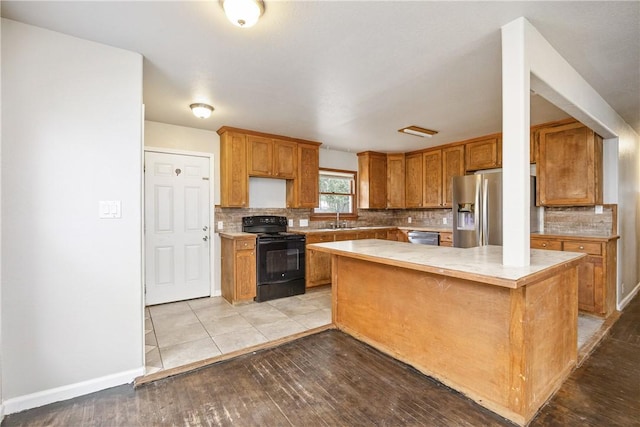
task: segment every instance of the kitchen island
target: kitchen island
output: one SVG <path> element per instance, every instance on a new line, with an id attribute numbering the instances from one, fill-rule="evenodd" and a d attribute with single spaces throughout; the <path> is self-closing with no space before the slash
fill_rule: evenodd
<path id="1" fill-rule="evenodd" d="M 481 405 L 521 425 L 525 425 L 562 383 L 577 363 L 577 269 L 585 254 L 536 250 L 531 250 L 531 265 L 526 267 L 507 267 L 502 265 L 502 247 L 491 246 L 467 249 L 429 246 L 371 239 L 308 245 L 308 249 L 331 254 L 332 272 L 333 323 L 341 330 L 408 364 L 466 395 Z"/>

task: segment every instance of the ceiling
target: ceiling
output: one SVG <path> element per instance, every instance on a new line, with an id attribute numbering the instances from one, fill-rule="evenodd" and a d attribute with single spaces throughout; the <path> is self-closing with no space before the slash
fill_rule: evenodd
<path id="1" fill-rule="evenodd" d="M 409 151 L 501 131 L 501 26 L 524 15 L 561 54 L 636 132 L 640 134 L 640 2 L 547 2 L 325 1 L 265 1 L 265 13 L 255 27 L 244 29 L 233 26 L 226 19 L 218 1 L 88 1 L 1 1 L 2 17 L 140 53 L 144 56 L 144 97 L 146 120 L 215 131 L 222 126 L 232 126 L 323 142 L 328 148 L 349 151 L 375 150 L 388 152 Z M 567 117 L 564 113 L 539 96 L 532 96 L 531 107 L 533 124 Z M 205 120 L 194 118 L 187 106 L 194 102 L 208 102 L 216 108 L 212 116 Z M 410 124 L 437 130 L 439 134 L 430 139 L 401 134 L 397 130 Z"/>

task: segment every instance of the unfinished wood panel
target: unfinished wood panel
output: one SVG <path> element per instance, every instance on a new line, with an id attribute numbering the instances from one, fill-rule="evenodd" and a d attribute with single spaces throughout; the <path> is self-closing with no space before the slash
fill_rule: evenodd
<path id="1" fill-rule="evenodd" d="M 561 205 L 587 205 L 602 204 L 602 138 L 580 123 L 575 123 L 567 125 L 541 129 L 539 133 L 538 167 L 537 171 L 540 203 L 546 206 Z"/>
<path id="2" fill-rule="evenodd" d="M 577 268 L 571 268 L 551 278 L 524 288 L 525 296 L 524 335 L 524 348 L 526 359 L 524 374 L 526 387 L 524 397 L 525 405 L 523 413 L 525 420 L 531 419 L 536 412 L 559 387 L 576 364 L 577 358 L 577 294 Z M 559 327 L 559 325 L 576 325 L 573 327 Z"/>
<path id="3" fill-rule="evenodd" d="M 509 289 L 479 284 L 473 282 L 343 257 L 335 257 L 333 267 L 334 323 L 340 328 L 453 387 L 466 393 L 490 396 L 500 405 L 507 406 L 509 353 L 508 355 L 510 299 Z"/>
<path id="4" fill-rule="evenodd" d="M 423 206 L 423 153 L 415 153 L 405 155 L 405 206 L 408 208 L 418 208 Z"/>
<path id="5" fill-rule="evenodd" d="M 497 168 L 501 167 L 501 146 L 499 137 L 496 136 L 471 142 L 465 144 L 465 169 L 467 172 L 485 169 Z"/>
<path id="6" fill-rule="evenodd" d="M 333 292 L 333 321 L 339 328 L 432 376 L 467 395 L 482 405 L 521 425 L 526 424 L 544 402 L 560 385 L 576 362 L 577 296 L 576 267 L 559 269 L 555 275 L 518 289 L 501 288 L 461 279 L 380 264 L 333 254 L 332 262 Z"/>
<path id="7" fill-rule="evenodd" d="M 455 176 L 460 176 L 464 175 L 464 146 L 456 146 L 448 148 L 442 150 L 443 162 L 442 170 L 443 175 L 442 179 L 443 191 L 442 189 L 443 199 L 443 207 L 451 207 L 452 203 L 452 178 Z"/>
<path id="8" fill-rule="evenodd" d="M 422 206 L 426 208 L 438 208 L 443 206 L 443 189 L 442 150 L 431 150 L 423 153 L 423 202 Z"/>
<path id="9" fill-rule="evenodd" d="M 228 131 L 225 131 L 220 134 L 220 181 L 221 198 L 220 203 L 221 207 L 244 207 L 248 206 L 248 184 L 247 157 L 246 136 L 240 133 Z"/>
<path id="10" fill-rule="evenodd" d="M 403 153 L 398 154 L 387 154 L 387 187 L 386 191 L 387 195 L 387 208 L 405 208 L 405 157 Z"/>
<path id="11" fill-rule="evenodd" d="M 386 154 L 368 151 L 366 152 L 358 153 L 358 207 L 364 209 L 384 209 L 387 205 L 387 161 Z"/>

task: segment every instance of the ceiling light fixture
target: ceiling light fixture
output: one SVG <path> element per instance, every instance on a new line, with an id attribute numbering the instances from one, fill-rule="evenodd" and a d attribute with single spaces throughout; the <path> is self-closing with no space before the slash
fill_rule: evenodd
<path id="1" fill-rule="evenodd" d="M 256 24 L 261 15 L 264 13 L 264 4 L 262 0 L 219 0 L 222 6 L 228 19 L 235 25 L 244 28 L 249 28 Z"/>
<path id="2" fill-rule="evenodd" d="M 212 113 L 214 109 L 213 107 L 207 104 L 201 103 L 195 103 L 190 105 L 190 108 L 195 116 L 201 119 L 205 119 L 211 116 Z"/>
<path id="3" fill-rule="evenodd" d="M 409 134 L 422 137 L 431 137 L 439 132 L 437 131 L 419 127 L 417 126 L 409 126 L 398 130 L 398 132 Z"/>

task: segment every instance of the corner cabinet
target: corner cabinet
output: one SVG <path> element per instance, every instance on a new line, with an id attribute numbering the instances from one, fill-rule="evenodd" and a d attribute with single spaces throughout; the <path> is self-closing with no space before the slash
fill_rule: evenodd
<path id="1" fill-rule="evenodd" d="M 579 122 L 564 125 L 540 129 L 538 133 L 537 183 L 539 204 L 546 206 L 585 206 L 602 204 L 603 196 L 602 178 L 603 174 L 603 145 L 602 138 Z"/>
<path id="2" fill-rule="evenodd" d="M 312 208 L 318 206 L 319 150 L 320 143 L 225 126 L 216 131 L 220 136 L 220 175 L 221 207 L 249 207 L 249 176 L 264 177 L 287 180 L 287 206 L 291 208 Z"/>
<path id="3" fill-rule="evenodd" d="M 222 295 L 228 302 L 233 303 L 252 300 L 256 295 L 256 235 L 232 236 L 221 234 L 221 291 Z"/>
<path id="4" fill-rule="evenodd" d="M 617 254 L 617 235 L 610 238 L 592 238 L 580 236 L 573 237 L 563 236 L 540 236 L 531 236 L 531 247 L 535 249 L 558 250 L 584 253 L 588 255 L 578 267 L 578 306 L 579 310 L 600 316 L 607 317 L 616 310 Z"/>

